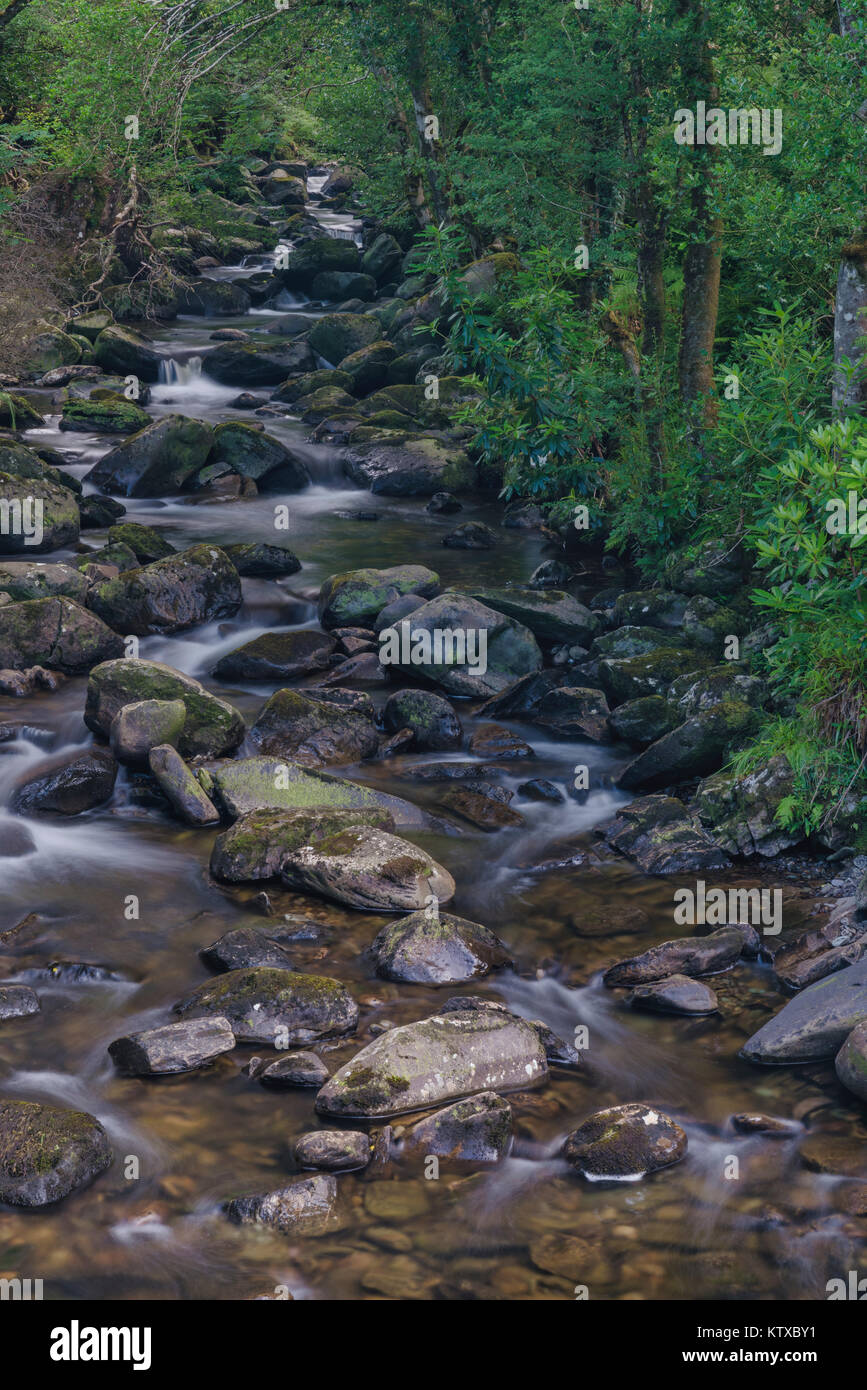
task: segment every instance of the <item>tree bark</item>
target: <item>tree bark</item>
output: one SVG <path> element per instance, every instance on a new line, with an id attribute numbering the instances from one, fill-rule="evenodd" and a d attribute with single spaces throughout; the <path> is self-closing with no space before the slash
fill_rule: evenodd
<path id="1" fill-rule="evenodd" d="M 835 368 L 832 386 L 832 405 L 836 413 L 867 409 L 867 211 L 862 207 L 860 231 L 843 246 L 838 274 L 835 302 L 834 343 L 834 358 Z M 853 40 L 853 59 L 863 69 L 863 47 L 858 46 L 855 17 L 844 3 L 837 3 L 841 36 Z M 855 119 L 867 120 L 867 102 L 855 114 Z M 843 367 L 844 359 L 856 368 L 852 374 Z"/>

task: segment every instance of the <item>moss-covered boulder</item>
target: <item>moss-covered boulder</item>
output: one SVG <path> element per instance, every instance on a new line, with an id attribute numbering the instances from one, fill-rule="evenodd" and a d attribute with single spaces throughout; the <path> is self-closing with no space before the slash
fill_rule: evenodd
<path id="1" fill-rule="evenodd" d="M 567 1137 L 563 1151 L 566 1161 L 580 1173 L 594 1180 L 612 1179 L 633 1180 L 677 1162 L 684 1157 L 688 1147 L 687 1135 L 676 1123 L 663 1113 L 643 1103 L 634 1102 L 597 1111 Z"/>
<path id="2" fill-rule="evenodd" d="M 317 236 L 297 247 L 288 255 L 286 265 L 277 274 L 288 289 L 310 289 L 316 276 L 324 271 L 353 272 L 359 270 L 360 253 L 354 242 L 325 236 Z"/>
<path id="3" fill-rule="evenodd" d="M 523 676 L 541 669 L 542 654 L 534 636 L 526 627 L 465 595 L 447 591 L 415 610 L 408 619 L 411 641 L 403 642 L 400 623 L 391 642 L 381 642 L 388 630 L 381 635 L 380 661 L 408 674 L 422 675 L 452 695 L 479 698 L 494 696 Z"/>
<path id="4" fill-rule="evenodd" d="M 307 766 L 325 766 L 330 764 L 355 762 L 376 755 L 379 739 L 372 717 L 362 711 L 333 702 L 324 697 L 312 698 L 300 691 L 284 689 L 278 691 L 268 700 L 250 731 L 250 742 L 263 753 L 282 756 Z"/>
<path id="5" fill-rule="evenodd" d="M 404 595 L 412 593 L 430 599 L 439 589 L 439 576 L 434 572 L 421 565 L 401 565 L 383 569 L 366 568 L 332 575 L 321 587 L 319 598 L 319 620 L 326 629 L 369 626 L 387 604 Z"/>
<path id="6" fill-rule="evenodd" d="M 151 774 L 177 817 L 188 825 L 205 826 L 218 824 L 220 820 L 219 812 L 186 762 L 172 745 L 164 743 L 150 749 L 148 756 L 148 766 Z"/>
<path id="7" fill-rule="evenodd" d="M 339 369 L 339 364 L 346 358 L 380 339 L 381 331 L 377 320 L 366 315 L 346 313 L 326 314 L 316 322 L 309 335 L 310 346 L 328 364 Z"/>
<path id="8" fill-rule="evenodd" d="M 177 740 L 178 749 L 185 758 L 206 755 L 216 757 L 234 751 L 245 737 L 244 717 L 232 705 L 207 691 L 198 681 L 162 663 L 135 658 L 124 658 L 105 662 L 91 671 L 84 714 L 86 726 L 104 738 L 109 738 L 114 719 L 126 706 L 145 701 L 182 701 L 186 712 L 183 729 Z"/>
<path id="9" fill-rule="evenodd" d="M 178 309 L 180 313 L 210 317 L 243 315 L 249 310 L 251 303 L 250 295 L 240 286 L 226 280 L 216 280 L 202 277 L 179 289 L 177 297 Z"/>
<path id="10" fill-rule="evenodd" d="M 656 741 L 681 723 L 681 716 L 662 695 L 641 697 L 624 703 L 609 715 L 609 723 L 614 735 L 635 747 L 643 748 Z"/>
<path id="11" fill-rule="evenodd" d="M 146 382 L 156 382 L 159 378 L 159 369 L 164 358 L 143 335 L 131 329 L 112 324 L 100 332 L 93 342 L 94 359 L 106 372 L 117 373 L 122 376 L 133 375 Z"/>
<path id="12" fill-rule="evenodd" d="M 241 817 L 215 840 L 210 861 L 210 872 L 220 881 L 239 882 L 273 878 L 279 874 L 287 854 L 305 844 L 311 844 L 352 826 L 367 825 L 390 831 L 394 828 L 394 818 L 389 810 L 373 806 L 354 809 L 279 810 L 267 809 L 251 812 Z"/>
<path id="13" fill-rule="evenodd" d="M 847 1037 L 835 1059 L 835 1069 L 839 1080 L 846 1089 L 863 1101 L 867 1101 L 867 1022 L 862 1022 L 855 1027 Z"/>
<path id="14" fill-rule="evenodd" d="M 33 376 L 40 376 L 56 367 L 79 364 L 81 357 L 81 348 L 70 335 L 58 329 L 47 329 L 33 337 L 28 344 L 24 370 Z"/>
<path id="15" fill-rule="evenodd" d="M 175 547 L 155 528 L 133 522 L 123 522 L 111 526 L 108 531 L 108 542 L 112 545 L 124 545 L 130 549 L 139 563 L 145 564 L 176 554 Z"/>
<path id="16" fill-rule="evenodd" d="M 376 912 L 411 911 L 424 906 L 433 898 L 445 903 L 454 896 L 455 884 L 450 874 L 424 851 L 399 837 L 378 829 L 357 827 L 337 832 L 313 845 L 306 845 L 289 853 L 283 863 L 282 877 L 290 887 L 319 894 L 330 900 L 362 910 Z"/>
<path id="17" fill-rule="evenodd" d="M 645 873 L 656 875 L 695 874 L 729 867 L 731 861 L 679 799 L 670 796 L 650 795 L 636 800 L 619 810 L 617 815 L 597 828 L 610 846 L 636 862 Z"/>
<path id="18" fill-rule="evenodd" d="M 651 590 L 631 590 L 620 593 L 615 600 L 609 617 L 614 627 L 631 626 L 635 625 L 663 630 L 677 630 L 681 628 L 688 601 L 687 596 L 674 590 L 655 589 Z"/>
<path id="19" fill-rule="evenodd" d="M 626 790 L 657 789 L 684 779 L 703 775 L 720 767 L 728 750 L 744 739 L 755 725 L 755 711 L 743 701 L 731 700 L 694 715 L 652 744 L 631 761 L 618 778 L 617 785 Z"/>
<path id="20" fill-rule="evenodd" d="M 533 722 L 554 731 L 562 737 L 585 739 L 600 743 L 610 741 L 611 735 L 609 722 L 610 712 L 603 692 L 597 689 L 575 686 L 563 686 L 544 695 L 532 715 Z"/>
<path id="21" fill-rule="evenodd" d="M 46 469 L 40 475 L 20 476 L 0 469 L 0 555 L 47 553 L 77 543 L 80 530 L 79 512 L 75 493 L 50 478 Z"/>
<path id="22" fill-rule="evenodd" d="M 261 1226 L 275 1230 L 285 1235 L 312 1237 L 319 1236 L 339 1227 L 338 1205 L 338 1186 L 336 1178 L 331 1173 L 316 1173 L 309 1176 L 295 1178 L 284 1187 L 275 1191 L 233 1198 L 225 1203 L 223 1209 L 227 1218 L 235 1224 Z"/>
<path id="23" fill-rule="evenodd" d="M 314 354 L 305 338 L 287 342 L 275 341 L 258 343 L 233 341 L 224 342 L 203 357 L 203 374 L 222 384 L 242 387 L 277 386 L 291 376 L 298 376 L 314 370 L 317 365 Z"/>
<path id="24" fill-rule="evenodd" d="M 283 491 L 298 491 L 310 483 L 310 475 L 304 461 L 289 450 L 280 440 L 250 425 L 236 421 L 229 421 L 218 425 L 214 431 L 214 444 L 209 463 L 225 463 L 235 473 L 279 488 Z"/>
<path id="25" fill-rule="evenodd" d="M 301 562 L 293 552 L 285 547 L 262 542 L 243 542 L 221 546 L 223 550 L 242 577 L 252 576 L 270 578 L 277 578 L 297 573 L 301 568 Z"/>
<path id="26" fill-rule="evenodd" d="M 347 302 L 354 299 L 369 302 L 376 298 L 377 283 L 370 275 L 359 272 L 323 271 L 314 278 L 311 287 L 312 297 L 324 301 Z"/>
<path id="27" fill-rule="evenodd" d="M 393 236 L 386 232 L 380 232 L 363 254 L 361 260 L 361 270 L 379 283 L 391 282 L 399 271 L 403 258 L 403 252 L 399 244 Z"/>
<path id="28" fill-rule="evenodd" d="M 460 747 L 463 733 L 459 717 L 450 702 L 436 693 L 413 688 L 409 688 L 396 692 L 388 698 L 383 710 L 383 722 L 387 732 L 395 733 L 408 728 L 413 732 L 413 747 L 419 751 L 446 751 Z"/>
<path id="29" fill-rule="evenodd" d="M 353 481 L 377 494 L 392 496 L 432 496 L 439 491 L 464 492 L 476 487 L 478 479 L 476 467 L 464 449 L 452 443 L 426 435 L 408 436 L 399 434 L 395 439 L 382 439 L 354 444 L 344 463 L 344 470 Z"/>
<path id="30" fill-rule="evenodd" d="M 69 320 L 66 326 L 66 331 L 72 335 L 86 337 L 92 344 L 104 330 L 111 326 L 113 321 L 111 313 L 106 310 L 95 310 Z"/>
<path id="31" fill-rule="evenodd" d="M 66 596 L 83 604 L 88 587 L 88 580 L 75 568 L 65 564 L 8 560 L 0 564 L 0 591 L 8 594 L 13 601 L 22 601 L 53 596 Z"/>
<path id="32" fill-rule="evenodd" d="M 99 584 L 91 592 L 89 603 L 94 612 L 120 632 L 139 635 L 176 632 L 234 614 L 241 606 L 242 596 L 239 576 L 224 553 L 216 547 L 205 544 L 172 555 Z"/>
<path id="33" fill-rule="evenodd" d="M 274 757 L 260 756 L 210 764 L 200 770 L 208 788 L 218 799 L 227 817 L 234 819 L 249 812 L 267 808 L 291 810 L 331 810 L 380 807 L 392 814 L 396 827 L 421 828 L 427 823 L 423 811 L 411 803 L 363 784 L 356 783 Z"/>
<path id="34" fill-rule="evenodd" d="M 517 588 L 480 588 L 471 590 L 472 596 L 490 608 L 516 620 L 529 629 L 540 642 L 588 645 L 597 629 L 598 621 L 593 613 L 570 594 L 556 589 L 541 590 Z"/>
<path id="35" fill-rule="evenodd" d="M 495 1088 L 497 1092 L 528 1089 L 546 1080 L 547 1062 L 544 1046 L 532 1025 L 519 1018 L 494 1010 L 468 1010 L 445 1013 L 388 1030 L 366 1047 L 332 1076 L 317 1096 L 316 1107 L 320 1113 L 340 1117 L 381 1117 L 425 1109 L 444 1101 Z"/>
<path id="36" fill-rule="evenodd" d="M 676 557 L 672 559 L 669 572 L 670 581 L 677 590 L 689 595 L 703 595 L 717 600 L 721 594 L 730 595 L 736 592 L 744 582 L 746 574 L 746 559 L 743 547 L 739 542 L 712 539 L 703 543 L 693 557 Z"/>
<path id="37" fill-rule="evenodd" d="M 647 655 L 663 648 L 677 648 L 682 646 L 683 639 L 679 633 L 668 632 L 650 626 L 636 625 L 624 625 L 597 636 L 590 646 L 590 654 L 593 659 L 611 658 L 616 659 L 623 659 Z"/>
<path id="38" fill-rule="evenodd" d="M 119 761 L 126 764 L 139 765 L 146 764 L 151 750 L 159 745 L 168 744 L 176 746 L 181 736 L 186 718 L 186 707 L 181 699 L 168 700 L 144 700 L 123 706 L 113 720 L 110 729 L 110 742 L 112 750 Z"/>
<path id="39" fill-rule="evenodd" d="M 336 640 L 327 634 L 308 629 L 297 629 L 285 632 L 267 632 L 221 657 L 214 667 L 214 676 L 221 680 L 267 680 L 294 679 L 327 669 L 332 655 L 336 649 Z"/>
<path id="40" fill-rule="evenodd" d="M 95 615 L 71 599 L 61 596 L 53 596 L 4 605 L 0 610 L 0 668 L 22 671 L 38 665 L 67 674 L 84 674 L 99 663 L 122 654 L 124 647 L 122 638 Z"/>
<path id="41" fill-rule="evenodd" d="M 226 972 L 194 989 L 173 1007 L 181 1018 L 225 1017 L 238 1041 L 271 1044 L 308 1043 L 324 1037 L 352 1033 L 358 1022 L 358 1006 L 343 985 L 335 979 L 290 971 L 262 967 Z"/>
<path id="42" fill-rule="evenodd" d="M 794 774 L 786 756 L 778 755 L 755 770 L 739 776 L 731 772 L 721 771 L 703 779 L 698 786 L 693 805 L 701 822 L 729 855 L 772 857 L 797 845 L 803 837 L 799 830 L 787 831 L 777 818 L 778 807 L 794 793 Z"/>
<path id="43" fill-rule="evenodd" d="M 70 398 L 64 404 L 60 422 L 60 430 L 88 433 L 129 434 L 137 433 L 150 424 L 150 417 L 136 403 L 108 391 L 103 397 L 93 393 L 88 399 Z"/>
<path id="44" fill-rule="evenodd" d="M 25 396 L 2 389 L 0 393 L 0 426 L 14 430 L 24 430 L 44 426 L 45 422 L 42 416 L 30 403 Z"/>
<path id="45" fill-rule="evenodd" d="M 708 660 L 697 652 L 679 647 L 668 648 L 659 647 L 642 655 L 622 658 L 604 657 L 598 662 L 598 679 L 612 703 L 617 704 L 649 695 L 666 695 L 674 681 L 679 677 L 692 672 L 700 674 Z"/>
<path id="46" fill-rule="evenodd" d="M 103 456 L 87 476 L 87 480 L 102 490 L 128 497 L 151 497 L 179 491 L 187 480 L 203 466 L 213 446 L 215 436 L 209 426 L 200 421 L 178 415 L 169 415 L 150 424 L 118 445 Z"/>
<path id="47" fill-rule="evenodd" d="M 375 339 L 368 345 L 346 356 L 338 365 L 338 370 L 350 377 L 351 385 L 348 389 L 355 395 L 365 395 L 376 390 L 387 382 L 389 365 L 394 361 L 396 354 L 394 347 L 388 341 Z"/>
<path id="48" fill-rule="evenodd" d="M 24 1100 L 1 1098 L 0 1103 L 0 1201 L 13 1206 L 32 1208 L 48 1205 L 87 1185 L 111 1165 L 113 1154 L 109 1138 L 99 1121 L 85 1112 L 68 1110 Z"/>
<path id="49" fill-rule="evenodd" d="M 302 399 L 312 397 L 319 391 L 326 388 L 332 388 L 345 393 L 351 393 L 352 378 L 348 373 L 334 369 L 318 369 L 290 379 L 283 383 L 272 395 L 273 400 L 291 404 Z"/>
<path id="50" fill-rule="evenodd" d="M 511 960 L 507 948 L 492 931 L 478 923 L 428 908 L 411 914 L 383 928 L 373 942 L 371 950 L 378 974 L 385 978 L 401 982 L 436 985 L 460 983 L 488 974 L 490 970 L 507 965 Z"/>

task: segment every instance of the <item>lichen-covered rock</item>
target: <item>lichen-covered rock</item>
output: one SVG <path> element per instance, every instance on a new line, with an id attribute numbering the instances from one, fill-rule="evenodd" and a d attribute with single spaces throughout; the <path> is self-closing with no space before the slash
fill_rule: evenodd
<path id="1" fill-rule="evenodd" d="M 89 729 L 107 739 L 114 720 L 124 707 L 144 701 L 182 701 L 186 712 L 183 729 L 176 745 L 182 757 L 217 756 L 234 751 L 244 738 L 246 727 L 241 713 L 227 702 L 208 692 L 198 681 L 162 663 L 138 658 L 125 658 L 104 662 L 91 670 L 83 719 Z"/>
<path id="2" fill-rule="evenodd" d="M 651 626 L 633 625 L 627 624 L 604 633 L 596 637 L 590 645 L 590 656 L 595 659 L 607 658 L 624 659 L 651 654 L 662 649 L 672 649 L 682 645 L 682 639 L 679 634 L 662 630 Z"/>
<path id="3" fill-rule="evenodd" d="M 333 575 L 322 585 L 319 600 L 319 619 L 326 629 L 363 626 L 369 626 L 386 605 L 402 595 L 413 593 L 428 599 L 438 591 L 439 579 L 436 573 L 421 565 L 402 565 L 384 569 L 361 569 Z"/>
<path id="4" fill-rule="evenodd" d="M 297 1179 L 277 1191 L 232 1199 L 224 1204 L 224 1213 L 235 1224 L 256 1224 L 271 1227 L 283 1234 L 313 1236 L 323 1234 L 336 1225 L 337 1181 L 331 1174 L 317 1174 Z"/>
<path id="5" fill-rule="evenodd" d="M 617 963 L 605 972 L 603 980 L 608 987 L 635 986 L 677 975 L 692 977 L 718 973 L 731 967 L 741 956 L 744 943 L 743 933 L 737 928 L 726 926 L 705 936 L 686 937 L 661 943 L 638 955 Z"/>
<path id="6" fill-rule="evenodd" d="M 394 818 L 388 810 L 375 806 L 346 809 L 288 810 L 264 809 L 245 814 L 215 840 L 209 868 L 216 879 L 229 882 L 249 881 L 272 878 L 279 874 L 287 854 L 305 844 L 312 844 L 350 826 L 370 825 L 386 830 L 394 829 Z"/>
<path id="7" fill-rule="evenodd" d="M 740 776 L 723 771 L 706 778 L 698 785 L 693 805 L 699 819 L 711 832 L 716 842 L 731 855 L 772 857 L 798 844 L 803 837 L 799 830 L 786 831 L 777 820 L 777 810 L 783 800 L 793 793 L 794 775 L 786 756 L 779 754 L 755 771 Z"/>
<path id="8" fill-rule="evenodd" d="M 154 497 L 177 491 L 205 464 L 214 442 L 213 430 L 204 422 L 178 415 L 169 415 L 153 422 L 106 453 L 87 476 L 87 481 L 104 491 L 127 497 Z"/>
<path id="9" fill-rule="evenodd" d="M 309 1087 L 319 1089 L 327 1081 L 329 1073 L 326 1065 L 316 1053 L 309 1051 L 295 1051 L 286 1053 L 276 1061 L 261 1061 L 254 1069 L 252 1061 L 250 1074 L 264 1086 L 273 1089 L 304 1088 Z"/>
<path id="10" fill-rule="evenodd" d="M 744 582 L 746 561 L 741 543 L 715 539 L 704 542 L 693 559 L 676 559 L 671 567 L 670 579 L 674 586 L 683 593 L 691 595 L 703 595 L 713 598 L 734 593 Z"/>
<path id="11" fill-rule="evenodd" d="M 202 368 L 203 374 L 222 384 L 242 387 L 277 386 L 293 375 L 298 375 L 314 370 L 318 363 L 308 341 L 302 338 L 284 343 L 275 338 L 273 342 L 246 342 L 232 341 L 224 342 L 204 355 Z"/>
<path id="12" fill-rule="evenodd" d="M 297 573 L 301 568 L 301 563 L 289 548 L 261 542 L 243 542 L 220 546 L 241 576 L 276 578 Z"/>
<path id="13" fill-rule="evenodd" d="M 455 884 L 450 874 L 424 851 L 395 835 L 374 828 L 356 827 L 334 833 L 313 845 L 306 845 L 288 853 L 283 863 L 283 877 L 289 886 L 318 893 L 331 900 L 366 911 L 412 911 L 426 905 L 432 897 L 444 903 L 454 896 Z"/>
<path id="14" fill-rule="evenodd" d="M 541 1083 L 548 1074 L 545 1050 L 535 1029 L 523 1020 L 493 1009 L 454 1011 L 388 1030 L 333 1075 L 317 1096 L 316 1107 L 320 1113 L 342 1117 L 386 1116 L 427 1108 L 440 1102 L 487 1090 L 503 1091 L 526 1089 Z"/>
<path id="15" fill-rule="evenodd" d="M 286 632 L 267 632 L 251 640 L 220 658 L 214 668 L 214 676 L 222 680 L 269 680 L 293 679 L 329 668 L 331 657 L 336 648 L 336 640 L 327 634 L 308 629 L 298 629 Z"/>
<path id="16" fill-rule="evenodd" d="M 122 522 L 111 525 L 107 536 L 109 545 L 122 545 L 128 547 L 133 553 L 138 563 L 145 564 L 176 554 L 175 547 L 155 528 L 132 522 Z"/>
<path id="17" fill-rule="evenodd" d="M 23 1100 L 0 1098 L 0 1201 L 19 1207 L 40 1207 L 59 1200 L 87 1184 L 111 1165 L 113 1155 L 108 1136 L 99 1121 L 87 1113 L 67 1110 Z"/>
<path id="18" fill-rule="evenodd" d="M 646 873 L 668 875 L 726 868 L 730 863 L 729 858 L 689 814 L 685 805 L 678 798 L 655 795 L 637 799 L 621 809 L 613 819 L 596 828 L 611 846 L 637 863 Z"/>
<path id="19" fill-rule="evenodd" d="M 28 774 L 27 779 L 16 787 L 11 798 L 11 807 L 19 814 L 31 816 L 73 816 L 94 808 L 111 798 L 118 770 L 115 758 L 105 749 L 91 748 L 75 755 L 51 759 L 47 764 Z"/>
<path id="20" fill-rule="evenodd" d="M 286 259 L 286 265 L 277 273 L 287 288 L 305 290 L 311 287 L 315 276 L 324 271 L 354 272 L 359 269 L 360 253 L 354 242 L 325 236 L 317 236 L 295 248 Z"/>
<path id="21" fill-rule="evenodd" d="M 46 563 L 10 560 L 0 564 L 0 592 L 7 593 L 12 601 L 20 602 L 54 596 L 68 597 L 83 605 L 89 585 L 87 578 L 77 569 L 63 563 Z"/>
<path id="22" fill-rule="evenodd" d="M 601 1110 L 592 1115 L 567 1137 L 564 1147 L 564 1155 L 569 1165 L 591 1179 L 634 1179 L 677 1162 L 684 1156 L 687 1148 L 687 1136 L 677 1124 L 663 1113 L 645 1104 L 634 1102 Z"/>
<path id="23" fill-rule="evenodd" d="M 109 736 L 112 750 L 120 762 L 133 765 L 146 763 L 151 750 L 159 745 L 168 744 L 176 746 L 181 736 L 186 718 L 186 707 L 181 699 L 168 700 L 146 700 L 123 706 L 112 722 Z"/>
<path id="24" fill-rule="evenodd" d="M 403 982 L 434 984 L 460 983 L 486 974 L 511 962 L 508 950 L 495 934 L 486 927 L 459 917 L 426 909 L 417 911 L 383 928 L 374 940 L 371 949 L 378 973 L 385 978 Z"/>
<path id="25" fill-rule="evenodd" d="M 688 600 L 686 595 L 665 588 L 651 590 L 627 591 L 618 594 L 611 610 L 611 620 L 614 626 L 619 627 L 626 625 L 643 625 L 662 630 L 675 630 L 681 628 Z"/>
<path id="26" fill-rule="evenodd" d="M 163 1075 L 184 1073 L 200 1069 L 235 1047 L 235 1039 L 228 1021 L 219 1017 L 181 1022 L 126 1035 L 109 1044 L 108 1051 L 119 1070 L 129 1075 Z"/>
<path id="27" fill-rule="evenodd" d="M 124 649 L 123 639 L 95 615 L 66 597 L 48 597 L 3 606 L 0 610 L 0 668 L 21 671 L 40 666 L 70 674 L 82 674 L 109 658 L 120 656 Z"/>
<path id="28" fill-rule="evenodd" d="M 832 1058 L 839 1051 L 851 1031 L 867 1019 L 867 961 L 863 960 L 814 983 L 790 1000 L 744 1044 L 740 1055 L 750 1061 L 765 1064 L 803 1063 Z"/>
<path id="29" fill-rule="evenodd" d="M 484 1091 L 447 1107 L 420 1121 L 411 1128 L 402 1140 L 402 1152 L 413 1155 L 432 1156 L 477 1164 L 495 1164 L 507 1156 L 512 1142 L 512 1110 L 508 1102 L 493 1091 Z"/>
<path id="30" fill-rule="evenodd" d="M 374 722 L 362 712 L 322 698 L 311 699 L 304 692 L 285 689 L 276 692 L 264 706 L 250 732 L 250 740 L 262 753 L 283 756 L 303 765 L 318 766 L 341 763 L 353 763 L 376 755 L 380 740 Z"/>
<path id="31" fill-rule="evenodd" d="M 115 393 L 106 391 L 104 395 L 93 393 L 86 399 L 71 397 L 64 403 L 59 428 L 64 431 L 130 435 L 147 427 L 150 423 L 150 417 L 139 405 Z"/>
<path id="32" fill-rule="evenodd" d="M 324 1037 L 352 1032 L 358 1022 L 358 1006 L 341 983 L 334 979 L 279 969 L 260 967 L 229 971 L 197 987 L 176 1004 L 174 1011 L 184 1018 L 225 1017 L 238 1041 L 286 1045 L 293 1043 L 305 1044 Z"/>
<path id="33" fill-rule="evenodd" d="M 331 1172 L 359 1170 L 369 1163 L 372 1155 L 370 1138 L 365 1132 L 346 1130 L 317 1130 L 300 1136 L 293 1146 L 293 1154 L 300 1167 L 325 1170 Z"/>
<path id="34" fill-rule="evenodd" d="M 755 715 L 751 707 L 739 699 L 718 704 L 691 717 L 653 743 L 628 764 L 617 780 L 617 785 L 625 790 L 658 789 L 685 779 L 703 775 L 719 767 L 732 744 L 744 738 L 754 725 Z"/>

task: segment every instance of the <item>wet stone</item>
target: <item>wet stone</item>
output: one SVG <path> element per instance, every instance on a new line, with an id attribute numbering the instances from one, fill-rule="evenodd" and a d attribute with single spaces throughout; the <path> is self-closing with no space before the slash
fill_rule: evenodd
<path id="1" fill-rule="evenodd" d="M 276 1061 L 257 1058 L 252 1059 L 249 1068 L 250 1075 L 264 1086 L 276 1089 L 310 1087 L 318 1089 L 328 1080 L 329 1073 L 326 1065 L 316 1053 L 305 1051 L 287 1052 Z"/>
<path id="2" fill-rule="evenodd" d="M 687 1147 L 687 1137 L 683 1130 L 665 1114 L 645 1104 L 635 1102 L 602 1110 L 589 1117 L 567 1137 L 564 1147 L 564 1155 L 568 1163 L 583 1175 L 595 1180 L 635 1178 L 677 1162 L 685 1155 Z"/>
<path id="3" fill-rule="evenodd" d="M 61 1199 L 77 1189 L 87 1185 L 112 1164 L 113 1154 L 108 1137 L 100 1122 L 89 1114 L 21 1100 L 0 1099 L 0 1201 L 18 1207 L 41 1207 Z"/>
<path id="4" fill-rule="evenodd" d="M 17 985 L 0 985 L 0 1022 L 34 1014 L 40 1011 L 39 999 L 35 991 L 28 986 L 21 984 Z"/>
<path id="5" fill-rule="evenodd" d="M 281 1189 L 267 1193 L 235 1198 L 224 1203 L 223 1210 L 230 1221 L 237 1225 L 257 1224 L 271 1227 L 283 1234 L 319 1235 L 324 1233 L 335 1224 L 338 1191 L 336 1179 L 329 1174 L 316 1174 L 298 1179 Z"/>
<path id="6" fill-rule="evenodd" d="M 235 1046 L 235 1039 L 228 1021 L 222 1016 L 173 1024 L 124 1036 L 110 1044 L 108 1050 L 119 1070 L 128 1075 L 166 1075 L 193 1071 L 205 1066 Z"/>
<path id="7" fill-rule="evenodd" d="M 693 1015 L 710 1014 L 718 1009 L 718 1000 L 713 990 L 701 982 L 681 974 L 674 974 L 664 979 L 637 986 L 628 997 L 628 1002 L 635 1008 L 658 1013 Z"/>
<path id="8" fill-rule="evenodd" d="M 370 1139 L 366 1133 L 359 1131 L 319 1130 L 302 1135 L 293 1145 L 293 1153 L 296 1161 L 301 1167 L 321 1169 L 332 1172 L 357 1170 L 366 1166 L 370 1160 L 371 1150 Z"/>
<path id="9" fill-rule="evenodd" d="M 175 1006 L 175 1012 L 184 1017 L 226 1017 L 238 1041 L 261 1043 L 308 1043 L 319 1038 L 353 1032 L 358 1020 L 358 1007 L 343 985 L 331 978 L 263 967 L 230 971 L 195 988 Z"/>

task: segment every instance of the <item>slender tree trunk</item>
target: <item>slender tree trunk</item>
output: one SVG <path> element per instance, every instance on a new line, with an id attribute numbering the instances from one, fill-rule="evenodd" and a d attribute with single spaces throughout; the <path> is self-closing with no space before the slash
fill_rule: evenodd
<path id="1" fill-rule="evenodd" d="M 835 303 L 834 342 L 835 369 L 832 390 L 832 403 L 836 413 L 867 408 L 867 209 L 862 207 L 860 231 L 843 246 L 838 274 Z M 863 43 L 859 47 L 856 18 L 844 3 L 837 3 L 841 36 L 853 41 L 853 59 L 863 71 L 864 65 Z M 867 121 L 867 101 L 855 113 L 856 120 Z M 855 367 L 854 374 L 843 368 L 844 359 Z"/>

